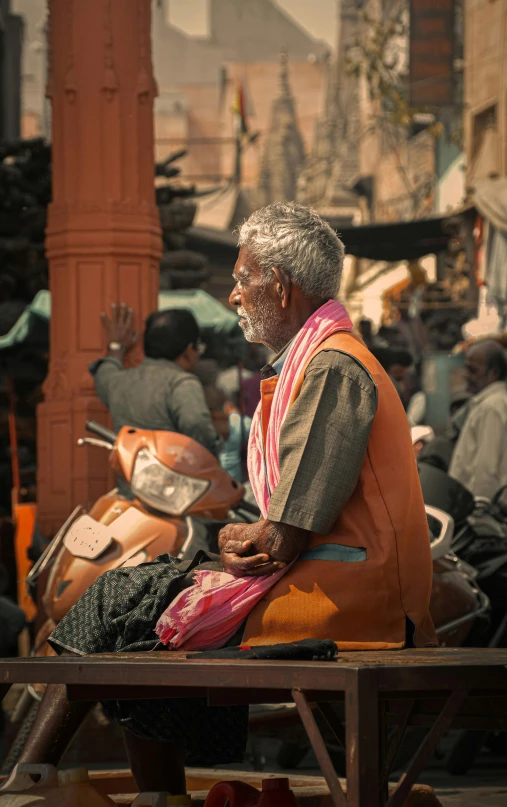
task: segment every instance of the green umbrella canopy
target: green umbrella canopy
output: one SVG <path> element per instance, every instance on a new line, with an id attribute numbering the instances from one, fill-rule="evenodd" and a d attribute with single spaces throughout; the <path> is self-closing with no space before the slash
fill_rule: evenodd
<path id="1" fill-rule="evenodd" d="M 158 306 L 159 310 L 175 308 L 183 308 L 192 312 L 196 319 L 201 329 L 212 329 L 218 333 L 228 334 L 238 328 L 238 318 L 236 314 L 206 292 L 201 289 L 179 290 L 161 292 L 158 297 Z"/>
<path id="2" fill-rule="evenodd" d="M 201 289 L 189 290 L 163 291 L 158 296 L 158 309 L 185 308 L 193 313 L 199 325 L 204 340 L 208 346 L 207 356 L 215 358 L 226 366 L 242 359 L 246 345 L 236 314 L 228 309 L 221 303 Z M 48 349 L 48 327 L 51 314 L 51 293 L 43 289 L 26 308 L 9 332 L 0 337 L 0 354 L 12 355 L 13 351 L 20 348 L 30 348 Z"/>
<path id="3" fill-rule="evenodd" d="M 48 327 L 51 311 L 51 297 L 49 291 L 42 290 L 38 292 L 34 299 L 25 309 L 16 322 L 8 332 L 0 337 L 0 352 L 8 351 L 17 346 L 40 345 L 43 349 L 47 347 L 48 341 Z"/>

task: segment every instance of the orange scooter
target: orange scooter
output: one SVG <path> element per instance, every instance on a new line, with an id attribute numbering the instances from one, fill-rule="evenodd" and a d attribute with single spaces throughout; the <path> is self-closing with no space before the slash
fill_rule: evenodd
<path id="1" fill-rule="evenodd" d="M 218 551 L 217 537 L 221 527 L 232 520 L 255 521 L 258 517 L 253 508 L 243 502 L 245 488 L 223 470 L 215 457 L 201 445 L 185 435 L 164 431 L 150 431 L 127 427 L 122 428 L 118 435 L 95 421 L 89 421 L 85 427 L 97 437 L 80 438 L 79 444 L 99 447 L 110 451 L 110 463 L 115 472 L 128 483 L 133 498 L 122 497 L 116 489 L 101 497 L 87 513 L 81 506 L 75 509 L 27 576 L 28 587 L 33 591 L 42 572 L 50 567 L 42 602 L 47 619 L 36 637 L 35 652 L 39 655 L 53 654 L 45 641 L 55 626 L 95 580 L 107 570 L 149 562 L 164 552 L 180 558 L 192 558 L 198 549 Z"/>

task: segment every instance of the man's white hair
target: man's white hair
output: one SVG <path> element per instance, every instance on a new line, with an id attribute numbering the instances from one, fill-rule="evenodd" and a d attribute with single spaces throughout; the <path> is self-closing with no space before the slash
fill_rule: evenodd
<path id="1" fill-rule="evenodd" d="M 267 277 L 271 277 L 271 271 L 275 267 L 282 269 L 301 290 L 306 297 L 317 301 L 336 298 L 339 290 L 344 260 L 344 245 L 329 224 L 325 221 L 312 209 L 295 203 L 276 202 L 254 212 L 240 227 L 238 233 L 238 247 L 245 246 L 252 254 Z"/>

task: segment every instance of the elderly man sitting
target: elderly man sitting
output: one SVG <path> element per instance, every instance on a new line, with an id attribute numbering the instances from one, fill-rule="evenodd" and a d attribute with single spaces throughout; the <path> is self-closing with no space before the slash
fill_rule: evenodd
<path id="1" fill-rule="evenodd" d="M 337 299 L 344 256 L 344 247 L 332 229 L 312 210 L 293 204 L 275 204 L 254 213 L 239 230 L 240 251 L 234 272 L 236 284 L 231 296 L 247 339 L 267 346 L 278 355 L 263 371 L 260 403 L 253 420 L 249 448 L 249 476 L 263 517 L 256 525 L 229 524 L 220 535 L 221 567 L 236 577 L 219 576 L 257 591 L 256 604 L 240 626 L 230 625 L 221 643 L 273 644 L 306 638 L 333 639 L 340 648 L 384 649 L 436 643 L 429 611 L 432 571 L 428 529 L 407 420 L 399 396 L 386 373 L 361 340 L 352 335 L 351 321 Z M 132 770 L 140 789 L 184 793 L 184 765 L 222 765 L 242 759 L 246 737 L 247 713 L 243 707 L 208 707 L 204 700 L 129 702 L 107 712 L 123 726 Z M 57 650 L 83 653 L 125 650 L 121 629 L 126 608 L 138 613 L 140 627 L 146 612 L 154 616 L 149 628 L 153 648 L 157 642 L 154 622 L 178 604 L 157 603 L 158 589 L 178 564 L 164 556 L 137 569 L 117 570 L 100 577 L 52 633 L 51 642 Z M 83 706 L 66 702 L 65 689 L 53 686 L 48 689 L 21 761 L 56 762 L 83 715 Z M 196 591 L 191 584 L 182 594 Z"/>
<path id="2" fill-rule="evenodd" d="M 351 324 L 342 306 L 336 302 L 345 250 L 333 230 L 314 212 L 294 204 L 276 204 L 254 213 L 239 231 L 240 252 L 234 272 L 236 284 L 229 301 L 237 307 L 246 339 L 266 345 L 278 355 L 263 372 L 261 405 L 254 422 L 249 449 L 250 478 L 264 518 L 254 526 L 230 525 L 223 530 L 220 538 L 224 568 L 234 574 L 264 574 L 299 559 L 251 612 L 243 635 L 248 644 L 266 644 L 309 637 L 334 639 L 340 647 L 381 649 L 436 642 L 428 610 L 431 587 L 431 562 L 427 523 L 407 420 L 396 390 L 377 360 L 351 332 Z M 270 556 L 265 565 L 251 551 Z"/>

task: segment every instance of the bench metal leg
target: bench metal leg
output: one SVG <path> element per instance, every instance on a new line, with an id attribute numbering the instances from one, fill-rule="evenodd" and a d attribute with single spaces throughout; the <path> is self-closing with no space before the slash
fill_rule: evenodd
<path id="1" fill-rule="evenodd" d="M 381 776 L 383 785 L 387 786 L 389 777 L 399 751 L 402 745 L 406 732 L 415 704 L 415 700 L 410 698 L 404 706 L 403 712 L 400 715 L 400 722 L 393 735 L 387 750 Z"/>
<path id="2" fill-rule="evenodd" d="M 408 770 L 401 778 L 395 791 L 389 801 L 387 807 L 401 807 L 405 801 L 413 784 L 416 782 L 426 763 L 433 753 L 443 735 L 449 730 L 455 717 L 461 708 L 468 694 L 468 690 L 460 689 L 453 692 L 449 697 L 432 727 L 409 766 Z"/>
<path id="3" fill-rule="evenodd" d="M 380 807 L 381 801 L 379 723 L 379 703 L 376 671 L 372 669 L 350 670 L 350 678 L 345 695 L 346 737 L 347 782 L 348 807 Z"/>
<path id="4" fill-rule="evenodd" d="M 322 702 L 318 702 L 317 705 L 319 710 L 336 739 L 342 748 L 345 749 L 346 742 L 345 741 L 345 728 L 343 719 L 338 716 L 330 703 Z"/>
<path id="5" fill-rule="evenodd" d="M 307 734 L 329 788 L 333 802 L 336 807 L 347 807 L 347 799 L 337 775 L 311 708 L 303 692 L 298 689 L 293 689 L 291 694 L 296 705 Z"/>

